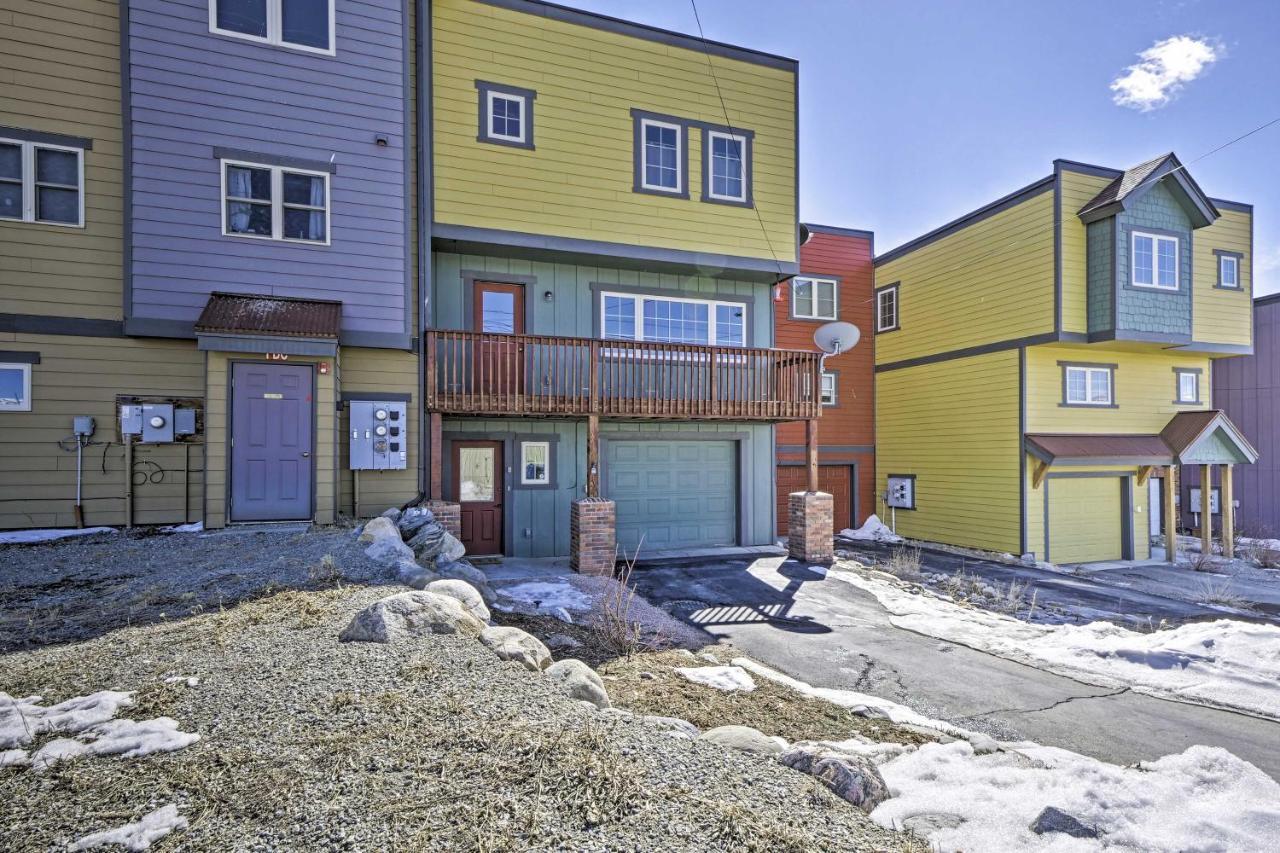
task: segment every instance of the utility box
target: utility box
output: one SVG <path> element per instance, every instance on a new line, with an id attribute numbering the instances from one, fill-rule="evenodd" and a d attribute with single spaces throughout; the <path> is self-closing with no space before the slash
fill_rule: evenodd
<path id="1" fill-rule="evenodd" d="M 915 477 L 910 475 L 889 475 L 887 479 L 888 486 L 886 496 L 886 504 L 892 508 L 915 509 Z"/>
<path id="2" fill-rule="evenodd" d="M 139 441 L 146 443 L 172 443 L 175 437 L 174 426 L 174 406 L 170 403 L 121 404 L 120 410 L 121 432 L 122 436 L 137 436 Z"/>
<path id="3" fill-rule="evenodd" d="M 350 401 L 349 407 L 350 470 L 404 470 L 407 466 L 408 433 L 407 428 L 407 403 L 399 401 Z"/>
<path id="4" fill-rule="evenodd" d="M 188 407 L 176 407 L 174 410 L 174 431 L 176 436 L 184 436 L 195 435 L 197 432 L 196 409 Z"/>
<path id="5" fill-rule="evenodd" d="M 139 404 L 122 404 L 120 408 L 120 430 L 122 437 L 139 436 L 142 432 L 142 414 L 143 406 Z"/>

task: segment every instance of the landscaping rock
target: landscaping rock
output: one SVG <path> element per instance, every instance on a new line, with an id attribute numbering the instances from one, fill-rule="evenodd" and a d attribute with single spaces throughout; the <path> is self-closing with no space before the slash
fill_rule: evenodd
<path id="1" fill-rule="evenodd" d="M 947 813 L 923 813 L 904 819 L 903 828 L 913 832 L 922 837 L 927 837 L 930 833 L 942 830 L 955 828 L 964 823 L 964 818 L 958 815 Z"/>
<path id="2" fill-rule="evenodd" d="M 697 726 L 683 719 L 672 717 L 652 715 L 647 715 L 641 718 L 644 722 L 666 730 L 670 733 L 689 739 L 695 739 L 699 737 L 700 731 Z"/>
<path id="3" fill-rule="evenodd" d="M 546 643 L 548 647 L 554 650 L 570 650 L 581 647 L 582 643 L 575 638 L 566 634 L 553 634 L 547 638 Z"/>
<path id="4" fill-rule="evenodd" d="M 402 514 L 400 509 L 396 507 L 392 507 L 380 514 L 380 517 L 387 519 L 393 524 L 397 524 Z"/>
<path id="5" fill-rule="evenodd" d="M 379 535 L 365 550 L 365 554 L 371 559 L 387 565 L 396 565 L 405 560 L 413 560 L 414 553 L 400 538 L 398 533 L 392 527 L 392 533 Z"/>
<path id="6" fill-rule="evenodd" d="M 406 558 L 398 561 L 395 566 L 396 576 L 399 582 L 418 590 L 425 589 L 429 583 L 439 579 L 439 575 L 431 570 L 424 568 L 411 559 Z"/>
<path id="7" fill-rule="evenodd" d="M 699 739 L 744 752 L 761 755 L 774 756 L 781 754 L 785 748 L 783 739 L 768 736 L 754 728 L 738 725 L 725 725 L 702 732 Z"/>
<path id="8" fill-rule="evenodd" d="M 433 513 L 424 507 L 410 507 L 404 510 L 397 522 L 397 525 L 402 537 L 407 540 L 413 537 L 425 526 L 435 521 Z"/>
<path id="9" fill-rule="evenodd" d="M 520 629 L 513 627 L 500 626 L 485 628 L 480 634 L 481 641 L 495 652 L 499 658 L 520 663 L 528 670 L 538 672 L 548 667 L 552 662 L 550 651 L 535 637 Z"/>
<path id="10" fill-rule="evenodd" d="M 597 708 L 604 709 L 612 706 L 603 682 L 598 674 L 582 661 L 574 659 L 563 659 L 546 668 L 545 673 L 565 694 L 573 698 L 589 702 Z"/>
<path id="11" fill-rule="evenodd" d="M 428 592 L 442 595 L 446 595 L 459 601 L 472 616 L 484 622 L 488 622 L 490 618 L 490 613 L 481 596 L 475 587 L 464 581 L 453 579 L 438 579 L 427 584 L 425 588 Z"/>
<path id="12" fill-rule="evenodd" d="M 352 641 L 392 643 L 406 639 L 434 634 L 462 634 L 472 636 L 480 635 L 485 629 L 484 623 L 472 616 L 460 602 L 454 598 L 425 591 L 415 591 L 390 596 L 376 602 L 358 613 L 339 636 L 339 641 Z"/>
<path id="13" fill-rule="evenodd" d="M 1098 838 L 1098 832 L 1094 827 L 1089 826 L 1067 813 L 1055 807 L 1049 806 L 1042 810 L 1030 827 L 1033 832 L 1039 835 L 1050 833 L 1060 833 L 1079 838 Z"/>
<path id="14" fill-rule="evenodd" d="M 878 770 L 869 758 L 808 746 L 798 746 L 784 752 L 779 759 L 784 765 L 813 776 L 842 798 L 868 813 L 890 796 L 887 786 Z"/>
<path id="15" fill-rule="evenodd" d="M 361 531 L 357 541 L 362 544 L 370 544 L 385 536 L 394 536 L 397 541 L 401 538 L 395 523 L 388 519 L 380 516 L 371 519 L 365 524 Z"/>
<path id="16" fill-rule="evenodd" d="M 977 732 L 971 732 L 966 735 L 966 738 L 974 750 L 975 755 L 983 755 L 995 753 L 1000 751 L 999 743 L 995 739 L 988 735 Z"/>
<path id="17" fill-rule="evenodd" d="M 470 584 L 479 591 L 487 606 L 492 607 L 496 601 L 497 597 L 483 572 L 477 569 L 468 562 L 464 560 L 438 564 L 435 569 L 440 577 L 462 580 Z"/>
<path id="18" fill-rule="evenodd" d="M 433 521 L 421 528 L 407 543 L 412 549 L 418 561 L 425 566 L 438 566 L 461 559 L 465 554 L 465 548 L 459 540 L 445 530 L 438 522 Z"/>

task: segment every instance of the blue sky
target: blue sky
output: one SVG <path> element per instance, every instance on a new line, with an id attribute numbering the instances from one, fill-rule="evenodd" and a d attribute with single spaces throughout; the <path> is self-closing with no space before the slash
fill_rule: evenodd
<path id="1" fill-rule="evenodd" d="M 875 230 L 880 252 L 1050 173 L 1056 156 L 1123 169 L 1172 149 L 1186 163 L 1280 115 L 1280 8 L 1274 0 L 1076 0 L 1072 2 L 964 0 L 698 0 L 706 37 L 798 58 L 801 62 L 801 217 L 810 222 Z M 1188 167 L 1209 195 L 1255 204 L 1255 293 L 1280 292 L 1280 123 Z M 683 32 L 697 33 L 689 0 L 560 0 L 570 5 Z M 1112 82 L 1127 76 L 1130 105 L 1117 104 Z M 1165 41 L 1135 77 L 1128 69 L 1143 62 L 1140 54 Z"/>

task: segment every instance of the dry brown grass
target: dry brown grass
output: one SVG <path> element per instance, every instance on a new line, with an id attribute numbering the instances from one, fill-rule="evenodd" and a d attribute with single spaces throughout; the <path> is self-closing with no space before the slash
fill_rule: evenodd
<path id="1" fill-rule="evenodd" d="M 905 580 L 915 580 L 921 578 L 921 551 L 917 548 L 901 548 L 896 550 L 879 567 L 890 574 Z"/>

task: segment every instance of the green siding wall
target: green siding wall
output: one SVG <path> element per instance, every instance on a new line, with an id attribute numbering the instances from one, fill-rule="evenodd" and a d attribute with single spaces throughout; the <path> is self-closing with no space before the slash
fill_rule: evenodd
<path id="1" fill-rule="evenodd" d="M 1124 331 L 1190 336 L 1191 332 L 1192 237 L 1189 217 L 1162 182 L 1156 185 L 1127 210 L 1117 215 L 1116 242 L 1116 269 L 1119 288 L 1117 303 L 1116 329 Z M 1145 229 L 1176 233 L 1179 240 L 1179 290 L 1169 291 L 1133 287 L 1130 282 L 1131 245 L 1130 232 Z"/>

